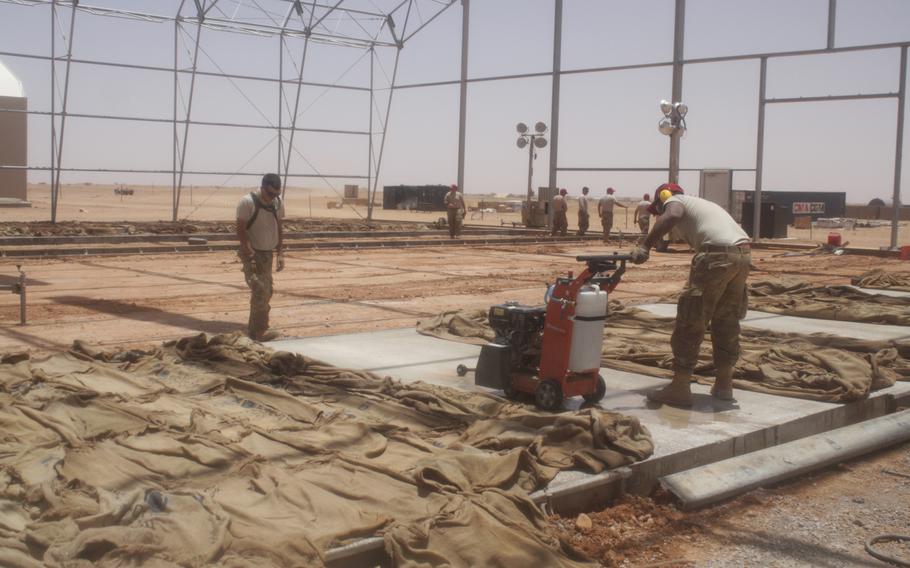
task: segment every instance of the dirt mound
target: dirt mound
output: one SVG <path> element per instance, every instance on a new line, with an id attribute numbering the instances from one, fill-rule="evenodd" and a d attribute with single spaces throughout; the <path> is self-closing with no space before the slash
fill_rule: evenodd
<path id="1" fill-rule="evenodd" d="M 123 222 L 93 222 L 67 221 L 54 224 L 49 222 L 5 222 L 0 229 L 0 236 L 33 236 L 37 237 L 142 234 L 164 235 L 173 234 L 217 233 L 233 233 L 236 227 L 232 221 Z M 361 220 L 303 219 L 285 219 L 284 228 L 285 232 L 398 231 L 429 230 L 426 225 L 403 223 L 393 223 L 373 222 L 369 224 Z"/>

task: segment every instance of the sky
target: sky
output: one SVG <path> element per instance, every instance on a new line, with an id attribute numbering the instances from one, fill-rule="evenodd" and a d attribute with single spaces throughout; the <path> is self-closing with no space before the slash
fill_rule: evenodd
<path id="1" fill-rule="evenodd" d="M 851 203 L 863 203 L 877 196 L 889 201 L 893 190 L 897 104 L 894 99 L 767 105 L 763 179 L 764 190 L 846 191 Z M 559 167 L 667 167 L 669 139 L 658 132 L 659 101 L 671 94 L 671 68 L 564 74 L 561 81 Z M 690 110 L 681 152 L 682 168 L 755 168 L 759 62 L 755 60 L 685 65 L 682 95 Z M 469 83 L 465 191 L 469 193 L 523 193 L 527 185 L 528 152 L 516 147 L 515 123 L 550 122 L 551 78 L 547 76 Z M 828 0 L 687 0 L 684 57 L 697 58 L 825 47 Z M 670 0 L 564 0 L 562 70 L 668 61 L 672 58 L 674 1 Z M 454 183 L 457 173 L 459 86 L 448 84 L 394 90 L 378 185 Z M 546 72 L 552 68 L 554 0 L 472 0 L 468 73 L 471 78 Z M 899 77 L 899 49 L 769 59 L 767 90 L 768 98 L 897 92 Z M 169 124 L 69 118 L 66 125 L 63 166 L 84 168 L 171 169 L 173 133 Z M 68 111 L 165 118 L 173 115 L 173 73 L 73 64 Z M 74 38 L 74 57 L 169 67 L 173 65 L 174 24 L 139 22 L 78 13 Z M 275 131 L 192 125 L 188 135 L 186 169 L 259 173 L 278 168 L 278 148 Z M 400 54 L 397 85 L 456 81 L 460 77 L 461 6 L 458 2 L 407 42 Z M 277 84 L 198 76 L 191 116 L 206 121 L 277 124 L 279 101 Z M 836 47 L 910 40 L 910 2 L 903 0 L 837 0 Z M 199 69 L 278 77 L 279 40 L 203 29 Z M 370 138 L 366 135 L 297 133 L 291 172 L 365 176 Z M 304 87 L 297 126 L 366 131 L 370 120 L 370 97 L 363 91 Z M 0 3 L 0 52 L 50 54 L 50 8 Z M 311 44 L 304 73 L 307 81 L 369 86 L 370 59 L 359 49 Z M 620 196 L 635 197 L 666 180 L 666 172 L 560 172 L 556 183 L 577 195 L 584 184 L 597 196 L 610 184 Z M 0 59 L 23 83 L 32 110 L 50 109 L 50 65 L 45 61 L 0 55 Z M 373 142 L 379 146 L 395 49 L 378 47 Z M 34 167 L 50 163 L 49 117 L 29 117 L 29 162 Z M 171 183 L 171 175 L 63 173 L 63 182 Z M 155 13 L 175 13 L 175 0 L 85 0 L 83 4 L 126 6 Z M 186 176 L 185 184 L 254 185 L 255 177 Z M 549 148 L 536 153 L 533 186 L 547 184 Z M 295 74 L 303 41 L 290 40 L 284 61 L 285 76 Z M 903 194 L 910 188 L 910 117 L 905 123 Z M 336 188 L 365 180 L 313 178 L 291 184 Z M 180 66 L 187 67 L 195 29 L 187 26 L 180 39 Z M 740 170 L 734 174 L 734 189 L 754 189 L 754 173 Z M 219 0 L 224 13 L 249 9 L 252 0 Z M 437 0 L 419 0 L 423 11 L 413 21 L 425 21 Z M 695 191 L 698 172 L 682 172 L 681 183 Z M 353 5 L 383 4 L 391 0 L 348 0 Z M 31 182 L 49 181 L 48 172 L 33 172 Z M 180 78 L 183 96 L 189 91 L 189 76 Z M 329 19 L 327 23 L 341 27 L 352 23 Z M 264 5 L 281 5 L 277 0 L 257 0 Z M 285 87 L 293 104 L 294 87 Z"/>

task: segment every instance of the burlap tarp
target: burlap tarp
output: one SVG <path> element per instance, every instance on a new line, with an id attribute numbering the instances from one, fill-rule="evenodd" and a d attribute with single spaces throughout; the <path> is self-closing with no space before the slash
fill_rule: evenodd
<path id="1" fill-rule="evenodd" d="M 773 394 L 831 402 L 846 402 L 864 398 L 873 390 L 893 385 L 896 380 L 910 380 L 910 344 L 903 342 L 869 341 L 819 334 L 804 335 L 780 333 L 744 328 L 741 335 L 742 354 L 734 370 L 734 384 L 737 388 Z M 643 310 L 611 301 L 609 315 L 606 321 L 602 363 L 604 367 L 670 378 L 673 358 L 669 340 L 673 329 L 673 318 L 662 317 Z M 443 312 L 419 323 L 417 329 L 419 333 L 481 345 L 494 336 L 488 326 L 485 310 Z M 710 337 L 706 334 L 695 371 L 696 380 L 709 383 L 715 371 L 711 354 Z"/>
<path id="2" fill-rule="evenodd" d="M 78 342 L 69 352 L 40 359 L 10 357 L 0 367 L 0 565 L 15 567 L 50 566 L 320 566 L 327 549 L 363 537 L 381 535 L 396 566 L 579 566 L 586 563 L 546 530 L 546 522 L 527 494 L 544 486 L 560 469 L 575 468 L 596 472 L 647 458 L 654 450 L 649 433 L 633 418 L 592 408 L 563 414 L 546 414 L 491 396 L 418 383 L 404 384 L 364 372 L 339 369 L 296 354 L 270 351 L 237 335 L 209 337 L 200 334 L 152 351 L 97 352 Z"/>
<path id="3" fill-rule="evenodd" d="M 757 282 L 749 284 L 749 308 L 761 311 L 792 316 L 831 320 L 910 326 L 910 297 L 895 297 L 865 292 L 849 286 L 833 285 L 818 285 L 782 280 Z"/>
<path id="4" fill-rule="evenodd" d="M 886 289 L 910 292 L 910 273 L 906 272 L 901 272 L 891 273 L 881 269 L 874 269 L 851 279 L 851 284 L 864 288 L 881 289 Z"/>

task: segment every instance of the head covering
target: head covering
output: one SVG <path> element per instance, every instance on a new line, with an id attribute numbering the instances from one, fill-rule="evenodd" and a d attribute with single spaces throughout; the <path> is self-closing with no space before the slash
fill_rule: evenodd
<path id="1" fill-rule="evenodd" d="M 643 196 L 643 200 L 646 201 L 650 201 L 650 195 L 647 193 L 646 192 Z"/>
<path id="2" fill-rule="evenodd" d="M 664 202 L 673 195 L 684 194 L 683 189 L 678 184 L 672 183 L 666 183 L 660 185 L 655 191 L 655 197 L 648 209 L 649 213 L 655 215 L 659 215 L 663 212 L 664 206 Z"/>
<path id="3" fill-rule="evenodd" d="M 561 188 L 559 193 L 564 196 L 565 195 L 567 195 L 567 189 L 563 188 Z"/>
<path id="4" fill-rule="evenodd" d="M 452 184 L 450 187 L 450 190 L 455 191 L 457 191 L 458 187 L 456 184 Z"/>
<path id="5" fill-rule="evenodd" d="M 606 191 L 609 194 L 611 194 L 615 192 L 614 188 L 610 187 L 608 187 Z"/>

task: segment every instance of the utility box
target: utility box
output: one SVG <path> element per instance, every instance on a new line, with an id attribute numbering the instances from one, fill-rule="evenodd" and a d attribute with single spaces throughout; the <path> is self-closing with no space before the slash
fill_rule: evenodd
<path id="1" fill-rule="evenodd" d="M 760 226 L 759 234 L 757 238 L 786 238 L 788 235 L 788 228 L 790 216 L 790 211 L 786 208 L 773 203 L 766 202 L 762 202 Z M 754 222 L 754 208 L 752 202 L 746 202 L 742 204 L 742 228 L 748 235 L 754 239 L 756 238 L 753 230 Z"/>
<path id="2" fill-rule="evenodd" d="M 539 187 L 536 200 L 532 200 L 530 204 L 530 210 L 528 207 L 528 202 L 524 201 L 522 207 L 522 223 L 529 228 L 540 228 L 552 226 L 551 200 L 558 190 L 547 187 Z"/>
<path id="3" fill-rule="evenodd" d="M 724 169 L 704 169 L 700 173 L 699 197 L 713 202 L 719 205 L 727 211 L 731 213 L 732 203 L 732 170 Z"/>

